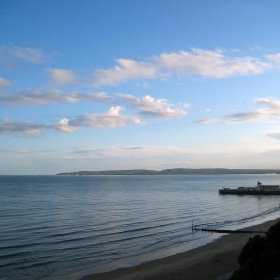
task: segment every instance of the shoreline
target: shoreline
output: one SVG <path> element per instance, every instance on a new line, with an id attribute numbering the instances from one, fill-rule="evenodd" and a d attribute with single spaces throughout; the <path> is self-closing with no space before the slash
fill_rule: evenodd
<path id="1" fill-rule="evenodd" d="M 206 280 L 217 279 L 224 276 L 238 268 L 237 258 L 239 255 L 240 251 L 250 238 L 256 235 L 256 233 L 232 233 L 227 235 L 223 235 L 210 243 L 182 253 L 145 262 L 135 266 L 119 268 L 106 272 L 91 274 L 84 276 L 81 275 L 78 279 L 85 280 L 104 280 L 108 279 L 121 280 L 166 280 L 170 279 L 187 280 Z M 265 222 L 261 224 L 247 227 L 243 229 L 255 231 L 266 231 L 269 227 L 277 222 L 280 218 L 276 218 L 276 219 Z"/>

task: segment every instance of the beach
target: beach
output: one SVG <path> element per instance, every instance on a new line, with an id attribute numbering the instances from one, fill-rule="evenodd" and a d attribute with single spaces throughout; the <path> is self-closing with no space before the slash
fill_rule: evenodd
<path id="1" fill-rule="evenodd" d="M 240 251 L 250 238 L 256 235 L 258 233 L 232 233 L 227 235 L 222 236 L 213 242 L 189 251 L 168 257 L 147 262 L 141 264 L 133 267 L 123 268 L 117 269 L 109 272 L 90 275 L 83 277 L 82 280 L 103 280 L 107 279 L 122 280 L 185 280 L 214 280 L 224 276 L 238 268 L 237 258 L 238 258 Z M 254 231 L 267 231 L 269 227 L 279 221 L 280 219 L 266 222 L 262 224 L 249 227 L 245 230 Z"/>

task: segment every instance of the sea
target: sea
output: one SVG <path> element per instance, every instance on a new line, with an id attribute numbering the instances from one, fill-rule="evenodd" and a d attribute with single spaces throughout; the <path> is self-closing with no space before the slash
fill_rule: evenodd
<path id="1" fill-rule="evenodd" d="M 193 227 L 224 229 L 237 229 L 275 219 L 279 217 L 280 196 L 274 195 L 219 195 L 218 190 L 224 187 L 254 187 L 258 181 L 268 184 L 280 184 L 280 175 L 274 174 L 264 175 L 183 175 L 75 176 L 0 176 L 0 280 L 67 279 L 77 280 L 83 275 L 106 271 L 126 266 L 132 266 L 148 260 L 164 257 L 188 250 L 212 241 L 217 234 L 195 231 Z"/>

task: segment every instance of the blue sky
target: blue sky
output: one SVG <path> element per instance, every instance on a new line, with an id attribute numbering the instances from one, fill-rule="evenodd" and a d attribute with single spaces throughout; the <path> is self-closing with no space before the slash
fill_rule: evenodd
<path id="1" fill-rule="evenodd" d="M 51 1 L 9 1 L 1 0 L 0 5 L 0 157 L 1 166 L 0 174 L 55 174 L 61 172 L 84 170 L 136 169 L 197 168 L 279 168 L 280 144 L 280 35 L 279 1 L 229 1 L 206 0 L 202 1 L 109 1 Z"/>

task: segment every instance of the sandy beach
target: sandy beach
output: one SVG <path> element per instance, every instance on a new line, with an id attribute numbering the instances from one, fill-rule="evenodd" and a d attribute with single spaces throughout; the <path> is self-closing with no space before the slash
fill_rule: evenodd
<path id="1" fill-rule="evenodd" d="M 257 233 L 233 233 L 224 236 L 213 242 L 198 248 L 172 256 L 143 263 L 135 267 L 123 268 L 104 273 L 89 275 L 82 278 L 82 280 L 106 280 L 110 279 L 117 280 L 179 280 L 208 280 L 217 279 L 233 271 L 238 268 L 237 258 L 242 248 L 247 242 L 249 237 L 253 237 Z M 262 224 L 246 228 L 246 230 L 259 231 L 266 231 L 272 225 L 276 223 L 280 219 L 269 221 Z"/>

